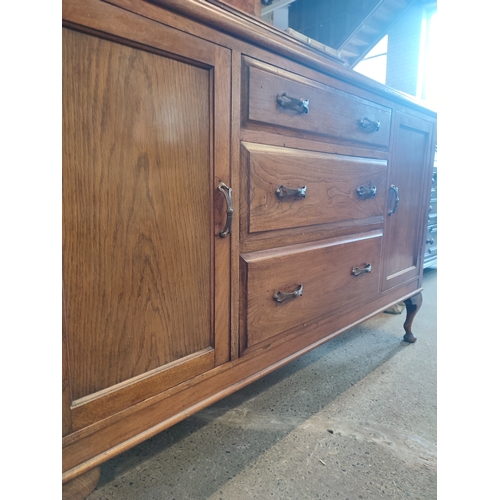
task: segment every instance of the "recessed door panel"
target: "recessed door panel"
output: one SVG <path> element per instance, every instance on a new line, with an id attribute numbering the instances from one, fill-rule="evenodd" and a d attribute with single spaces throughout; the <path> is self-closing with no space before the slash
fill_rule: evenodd
<path id="1" fill-rule="evenodd" d="M 433 124 L 415 117 L 398 113 L 396 117 L 394 144 L 389 167 L 389 185 L 387 193 L 387 213 L 385 225 L 384 252 L 384 277 L 383 289 L 388 289 L 418 276 L 421 271 L 421 261 L 423 249 L 423 230 L 428 209 L 428 186 L 430 189 L 431 162 L 430 155 Z"/>
<path id="2" fill-rule="evenodd" d="M 63 253 L 64 309 L 72 399 L 76 414 L 86 423 L 105 415 L 94 400 L 103 398 L 119 409 L 214 367 L 216 356 L 214 300 L 216 286 L 215 256 L 217 242 L 214 217 L 216 167 L 214 157 L 214 67 L 204 62 L 187 62 L 65 29 L 63 40 Z M 87 406 L 94 408 L 90 420 L 82 409 Z"/>

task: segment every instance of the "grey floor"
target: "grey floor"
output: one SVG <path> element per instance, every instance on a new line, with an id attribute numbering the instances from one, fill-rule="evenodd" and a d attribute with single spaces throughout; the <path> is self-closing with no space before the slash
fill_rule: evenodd
<path id="1" fill-rule="evenodd" d="M 212 500 L 281 499 L 287 500 L 332 499 L 411 499 L 428 500 L 437 498 L 436 461 L 436 294 L 437 270 L 431 268 L 424 272 L 424 304 L 414 320 L 413 330 L 419 341 L 412 345 L 402 342 L 404 316 L 382 313 L 354 328 L 308 354 L 103 465 L 100 482 L 88 499 L 157 500 L 208 499 Z"/>

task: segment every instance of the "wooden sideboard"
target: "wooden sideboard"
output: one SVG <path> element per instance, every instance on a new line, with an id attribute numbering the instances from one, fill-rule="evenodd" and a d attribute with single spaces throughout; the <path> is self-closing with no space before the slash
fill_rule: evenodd
<path id="1" fill-rule="evenodd" d="M 437 116 L 413 99 L 344 68 L 339 61 L 223 3 L 198 0 L 63 0 L 63 491 L 65 498 L 83 498 L 96 484 L 100 464 L 261 377 L 402 299 L 408 306 L 404 340 L 415 342 L 410 326 L 421 301 L 422 272 Z"/>

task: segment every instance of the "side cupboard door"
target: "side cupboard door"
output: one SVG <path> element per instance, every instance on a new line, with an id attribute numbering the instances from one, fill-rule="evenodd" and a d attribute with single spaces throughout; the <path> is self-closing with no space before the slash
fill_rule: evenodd
<path id="1" fill-rule="evenodd" d="M 217 189 L 221 181 L 229 186 L 230 54 L 229 50 L 152 22 L 147 30 L 122 28 L 124 37 L 103 38 L 64 27 L 63 33 L 63 369 L 64 434 L 70 434 L 195 377 L 229 360 L 229 287 L 230 239 L 218 236 L 226 224 L 225 195 Z"/>
<path id="2" fill-rule="evenodd" d="M 389 164 L 387 209 L 385 218 L 383 256 L 383 280 L 382 289 L 385 290 L 418 278 L 421 274 L 425 227 L 428 215 L 434 143 L 434 131 L 435 123 L 404 113 L 396 112 L 392 139 L 392 151 Z"/>

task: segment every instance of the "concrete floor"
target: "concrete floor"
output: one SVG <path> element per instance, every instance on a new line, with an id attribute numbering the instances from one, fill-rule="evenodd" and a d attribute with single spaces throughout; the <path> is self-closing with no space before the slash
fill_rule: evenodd
<path id="1" fill-rule="evenodd" d="M 412 345 L 402 342 L 404 315 L 380 314 L 295 361 L 103 465 L 100 482 L 88 499 L 153 500 L 212 500 L 281 499 L 285 500 L 340 499 L 410 499 L 429 500 L 437 498 L 436 461 L 436 293 L 437 271 L 431 268 L 424 272 L 424 302 L 413 323 L 413 330 L 419 341 Z"/>

